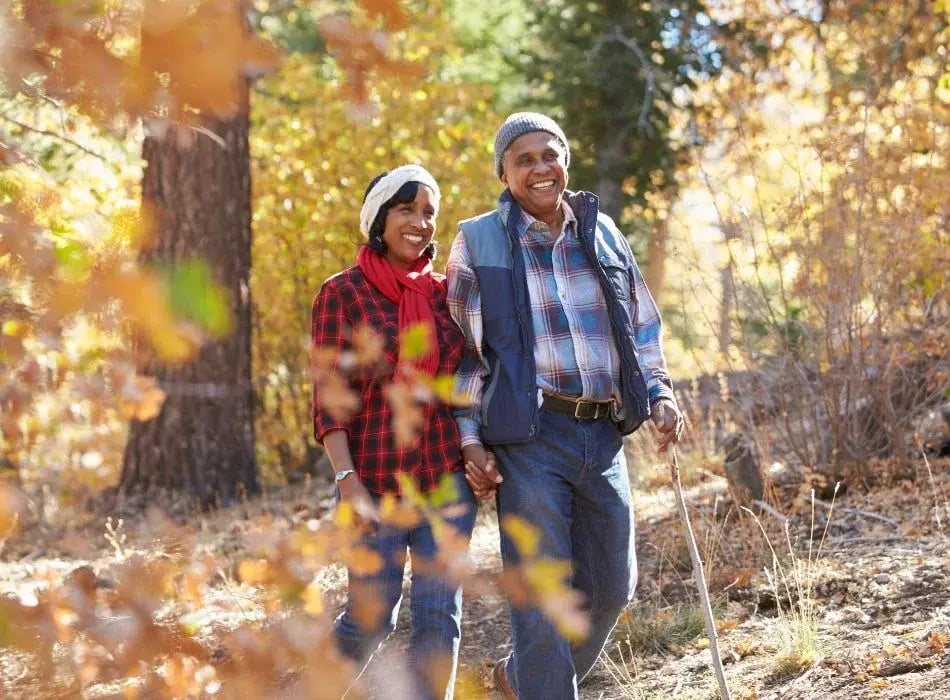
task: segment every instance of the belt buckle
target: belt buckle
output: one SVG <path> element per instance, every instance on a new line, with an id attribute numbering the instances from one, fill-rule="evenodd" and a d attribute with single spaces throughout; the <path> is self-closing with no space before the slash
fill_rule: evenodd
<path id="1" fill-rule="evenodd" d="M 610 411 L 610 406 L 616 402 L 613 396 L 608 402 L 600 403 L 596 402 L 579 400 L 575 402 L 574 418 L 580 420 L 596 420 L 607 416 Z M 592 412 L 586 415 L 581 415 L 582 406 L 593 407 Z"/>

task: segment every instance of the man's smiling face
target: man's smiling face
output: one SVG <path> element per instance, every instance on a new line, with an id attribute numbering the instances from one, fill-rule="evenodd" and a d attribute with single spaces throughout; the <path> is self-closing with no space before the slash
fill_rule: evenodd
<path id="1" fill-rule="evenodd" d="M 501 179 L 509 188 L 514 198 L 524 211 L 538 219 L 546 220 L 559 210 L 568 179 L 566 161 L 566 151 L 556 137 L 545 131 L 532 131 L 517 138 L 507 150 L 502 160 L 503 168 Z"/>

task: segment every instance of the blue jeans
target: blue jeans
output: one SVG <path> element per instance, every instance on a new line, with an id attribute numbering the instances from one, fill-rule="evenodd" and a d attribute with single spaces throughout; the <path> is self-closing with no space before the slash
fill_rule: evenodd
<path id="1" fill-rule="evenodd" d="M 412 620 L 409 653 L 409 668 L 415 690 L 414 697 L 451 699 L 453 695 L 461 630 L 462 588 L 438 575 L 430 565 L 437 553 L 437 544 L 428 521 L 409 529 L 400 529 L 385 525 L 364 540 L 364 544 L 382 556 L 384 564 L 379 571 L 363 577 L 349 570 L 349 596 L 345 609 L 334 622 L 333 631 L 341 652 L 360 663 L 366 663 L 385 638 L 394 631 L 402 597 L 403 574 L 408 550 L 412 566 L 410 606 Z M 460 533 L 469 539 L 474 526 L 478 506 L 462 473 L 454 475 L 461 507 L 445 520 Z"/>
<path id="2" fill-rule="evenodd" d="M 500 520 L 511 513 L 527 520 L 540 531 L 539 555 L 572 562 L 572 584 L 586 599 L 591 626 L 590 635 L 580 644 L 570 644 L 558 634 L 553 624 L 536 607 L 510 607 L 513 651 L 507 666 L 507 676 L 514 690 L 525 700 L 577 698 L 577 684 L 593 667 L 623 608 L 630 602 L 636 583 L 636 562 L 629 482 L 621 435 L 611 420 L 578 420 L 567 414 L 541 409 L 539 436 L 529 443 L 493 446 L 504 479 L 496 495 Z M 501 547 L 505 567 L 518 565 L 520 557 L 512 541 L 503 533 Z"/>

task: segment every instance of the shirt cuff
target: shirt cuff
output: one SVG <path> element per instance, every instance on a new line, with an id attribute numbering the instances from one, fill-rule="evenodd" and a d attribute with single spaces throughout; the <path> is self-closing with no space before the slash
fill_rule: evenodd
<path id="1" fill-rule="evenodd" d="M 663 383 L 659 383 L 649 389 L 649 401 L 651 406 L 659 400 L 664 399 L 670 400 L 675 405 L 677 404 L 673 390 Z"/>
<path id="2" fill-rule="evenodd" d="M 460 435 L 460 447 L 463 448 L 472 444 L 482 445 L 480 434 L 480 426 L 478 422 L 469 417 L 456 416 L 456 420 Z"/>

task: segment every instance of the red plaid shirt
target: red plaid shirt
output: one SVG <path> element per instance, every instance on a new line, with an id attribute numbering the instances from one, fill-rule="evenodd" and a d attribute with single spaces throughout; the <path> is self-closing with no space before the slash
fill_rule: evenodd
<path id="1" fill-rule="evenodd" d="M 349 377 L 350 386 L 360 400 L 360 407 L 349 422 L 338 421 L 321 407 L 320 386 L 314 385 L 313 418 L 315 438 L 321 442 L 326 433 L 335 429 L 347 430 L 350 451 L 358 476 L 371 493 L 398 492 L 397 472 L 408 473 L 425 492 L 435 487 L 443 474 L 463 469 L 458 430 L 451 406 L 440 402 L 422 404 L 423 422 L 417 444 L 409 449 L 397 447 L 392 422 L 392 411 L 384 393 L 384 387 L 392 382 L 398 346 L 398 307 L 365 278 L 361 270 L 354 266 L 328 279 L 314 300 L 312 314 L 312 342 L 315 347 L 330 347 L 342 352 L 351 349 L 351 330 L 367 325 L 383 337 L 385 361 L 376 368 Z M 434 275 L 437 282 L 432 300 L 435 316 L 440 355 L 438 375 L 451 375 L 457 370 L 464 348 L 464 337 L 447 310 L 445 276 Z"/>

